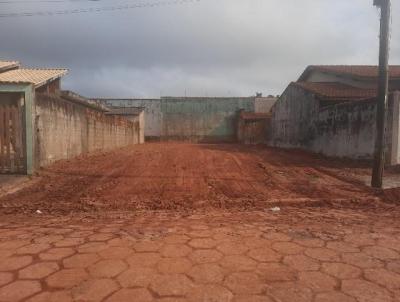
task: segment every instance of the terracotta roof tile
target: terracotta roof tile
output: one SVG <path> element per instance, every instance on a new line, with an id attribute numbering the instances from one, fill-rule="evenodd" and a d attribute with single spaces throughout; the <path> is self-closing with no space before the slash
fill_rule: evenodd
<path id="1" fill-rule="evenodd" d="M 41 86 L 49 81 L 54 80 L 63 76 L 67 73 L 67 69 L 18 69 L 14 70 L 11 70 L 0 74 L 0 83 L 16 84 L 29 83 L 33 84 L 37 87 Z"/>
<path id="2" fill-rule="evenodd" d="M 366 89 L 358 88 L 347 85 L 341 83 L 331 82 L 294 82 L 291 84 L 302 88 L 315 94 L 319 99 L 327 101 L 350 101 L 368 99 L 373 98 L 377 96 L 377 91 L 374 89 Z"/>
<path id="3" fill-rule="evenodd" d="M 309 65 L 300 78 L 299 81 L 303 81 L 307 77 L 310 72 L 314 70 L 331 73 L 344 75 L 348 75 L 363 78 L 378 78 L 378 66 L 370 65 L 311 65 L 310 67 Z M 400 65 L 390 65 L 389 68 L 389 74 L 391 78 L 400 78 Z"/>

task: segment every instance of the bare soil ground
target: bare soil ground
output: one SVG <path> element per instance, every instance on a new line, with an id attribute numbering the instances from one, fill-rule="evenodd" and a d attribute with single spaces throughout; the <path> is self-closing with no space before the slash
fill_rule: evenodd
<path id="1" fill-rule="evenodd" d="M 6 214 L 21 213 L 33 213 L 38 209 L 44 213 L 53 214 L 99 210 L 122 210 L 143 209 L 160 210 L 177 209 L 186 210 L 204 208 L 231 208 L 248 209 L 263 208 L 283 203 L 308 204 L 320 205 L 332 203 L 371 203 L 376 199 L 377 193 L 366 186 L 359 180 L 368 176 L 369 170 L 363 163 L 327 159 L 301 151 L 276 149 L 263 146 L 244 146 L 231 144 L 197 145 L 178 143 L 153 143 L 116 150 L 111 152 L 84 156 L 71 160 L 58 162 L 50 167 L 42 170 L 31 185 L 0 199 L 0 213 Z"/>

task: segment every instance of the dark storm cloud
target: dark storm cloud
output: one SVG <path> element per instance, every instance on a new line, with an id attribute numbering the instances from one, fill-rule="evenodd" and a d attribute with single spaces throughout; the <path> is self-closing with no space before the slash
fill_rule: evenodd
<path id="1" fill-rule="evenodd" d="M 192 4 L 95 14 L 5 19 L 0 20 L 1 57 L 21 60 L 24 64 L 32 66 L 64 66 L 70 68 L 70 74 L 64 81 L 64 87 L 89 96 L 114 96 L 118 97 L 137 96 L 181 95 L 185 93 L 192 95 L 249 95 L 257 92 L 280 94 L 289 81 L 295 80 L 307 64 L 376 64 L 377 56 L 379 16 L 371 1 L 359 0 L 339 0 L 334 2 L 326 0 L 203 0 Z M 135 2 L 135 0 L 114 1 L 104 0 L 93 3 L 79 3 L 8 6 L 8 10 L 29 11 L 115 5 Z M 392 63 L 400 62 L 399 31 L 400 8 L 397 2 L 393 4 Z"/>

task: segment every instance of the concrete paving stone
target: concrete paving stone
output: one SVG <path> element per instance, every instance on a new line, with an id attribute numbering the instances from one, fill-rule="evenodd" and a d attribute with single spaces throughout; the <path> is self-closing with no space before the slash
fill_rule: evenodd
<path id="1" fill-rule="evenodd" d="M 138 288 L 136 289 L 122 289 L 116 292 L 104 301 L 107 302 L 134 302 L 132 301 L 139 302 L 152 302 L 153 298 L 151 294 L 147 289 L 142 288 Z"/>
<path id="2" fill-rule="evenodd" d="M 306 255 L 314 259 L 322 261 L 332 261 L 330 262 L 340 261 L 340 255 L 335 251 L 325 248 L 307 248 L 305 251 L 305 255 Z"/>
<path id="3" fill-rule="evenodd" d="M 46 278 L 46 284 L 50 287 L 55 288 L 66 289 L 71 288 L 75 286 L 88 279 L 90 277 L 89 276 L 84 269 L 80 268 L 74 268 L 72 269 L 63 269 L 53 274 Z"/>
<path id="4" fill-rule="evenodd" d="M 163 241 L 166 243 L 173 244 L 183 244 L 190 240 L 190 237 L 183 234 L 172 234 L 167 236 L 166 236 Z"/>
<path id="5" fill-rule="evenodd" d="M 317 302 L 357 302 L 354 298 L 346 295 L 340 292 L 336 291 L 334 292 L 332 292 L 320 293 L 316 295 L 314 301 Z"/>
<path id="6" fill-rule="evenodd" d="M 347 264 L 343 263 L 323 263 L 322 266 L 322 272 L 324 272 L 332 276 L 342 280 L 347 279 L 354 279 L 360 277 L 362 272 L 359 268 L 352 265 Z"/>
<path id="7" fill-rule="evenodd" d="M 102 242 L 88 242 L 90 243 L 86 243 L 79 245 L 78 249 L 77 247 L 79 253 L 97 253 L 109 248 L 109 247 L 106 243 Z"/>
<path id="8" fill-rule="evenodd" d="M 331 291 L 335 290 L 338 286 L 338 282 L 332 277 L 326 274 L 319 272 L 300 272 L 298 276 L 299 280 L 299 282 L 303 284 L 307 287 L 311 289 L 315 292 L 322 292 Z"/>
<path id="9" fill-rule="evenodd" d="M 249 249 L 264 248 L 271 248 L 271 246 L 273 243 L 273 241 L 269 240 L 259 237 L 248 237 L 246 238 L 241 238 L 240 242 L 244 247 L 248 247 Z"/>
<path id="10" fill-rule="evenodd" d="M 111 294 L 119 289 L 118 284 L 114 281 L 110 279 L 91 279 L 81 283 L 73 288 L 71 292 L 74 299 L 76 301 L 95 302 L 100 301 Z"/>
<path id="11" fill-rule="evenodd" d="M 351 253 L 360 252 L 360 248 L 359 248 L 351 243 L 342 241 L 332 241 L 327 243 L 326 247 L 330 249 L 334 250 L 338 252 L 346 252 Z"/>
<path id="12" fill-rule="evenodd" d="M 106 241 L 111 239 L 116 236 L 114 234 L 104 233 L 99 233 L 89 236 L 88 239 L 90 241 Z"/>
<path id="13" fill-rule="evenodd" d="M 344 237 L 344 241 L 348 242 L 359 247 L 370 246 L 375 245 L 375 239 L 372 238 L 370 234 L 349 234 Z"/>
<path id="14" fill-rule="evenodd" d="M 274 302 L 270 297 L 258 295 L 238 295 L 237 297 L 236 295 L 233 301 L 234 302 Z"/>
<path id="15" fill-rule="evenodd" d="M 243 245 L 243 243 L 236 241 L 227 241 L 223 242 L 216 247 L 217 250 L 221 252 L 225 255 L 236 255 L 245 254 L 249 249 L 250 248 L 245 245 Z"/>
<path id="16" fill-rule="evenodd" d="M 187 235 L 192 238 L 211 238 L 214 234 L 214 232 L 210 230 L 206 229 L 207 230 L 196 230 L 190 231 Z"/>
<path id="17" fill-rule="evenodd" d="M 32 244 L 24 246 L 18 249 L 17 249 L 16 253 L 19 254 L 36 254 L 51 248 L 51 245 L 46 243 L 39 243 L 37 244 Z"/>
<path id="18" fill-rule="evenodd" d="M 320 268 L 320 264 L 315 260 L 307 256 L 303 255 L 290 255 L 284 257 L 283 262 L 284 263 L 290 267 L 291 267 L 299 271 L 315 271 L 319 269 Z"/>
<path id="19" fill-rule="evenodd" d="M 272 249 L 273 249 L 283 255 L 293 255 L 302 253 L 304 249 L 304 247 L 292 242 L 277 242 L 272 245 Z"/>
<path id="20" fill-rule="evenodd" d="M 400 259 L 400 254 L 395 251 L 388 248 L 383 247 L 379 246 L 369 246 L 371 247 L 366 247 L 361 251 L 366 254 L 377 259 L 384 260 L 393 260 Z"/>
<path id="21" fill-rule="evenodd" d="M 70 292 L 68 291 L 54 291 L 50 292 L 44 292 L 40 293 L 29 299 L 25 302 L 74 302 Z"/>
<path id="22" fill-rule="evenodd" d="M 310 238 L 307 238 L 303 239 L 294 239 L 293 242 L 305 247 L 315 248 L 316 247 L 323 247 L 325 246 L 325 242 L 324 241 L 320 239 L 314 238 L 308 239 Z"/>
<path id="23" fill-rule="evenodd" d="M 280 263 L 262 263 L 257 266 L 257 272 L 261 278 L 263 280 L 267 282 L 289 281 L 293 281 L 297 279 L 297 274 L 295 270 L 287 266 Z"/>
<path id="24" fill-rule="evenodd" d="M 47 252 L 41 253 L 40 252 L 39 257 L 41 260 L 50 261 L 54 261 L 63 259 L 68 257 L 74 254 L 75 252 L 73 249 L 69 248 L 52 248 L 48 250 L 45 251 Z"/>
<path id="25" fill-rule="evenodd" d="M 12 257 L 0 259 L 0 272 L 9 271 L 13 271 L 28 266 L 32 261 L 32 257 L 30 256 L 14 256 Z"/>
<path id="26" fill-rule="evenodd" d="M 158 272 L 159 272 L 163 274 L 181 274 L 187 272 L 192 266 L 191 262 L 186 258 L 163 258 L 158 262 L 157 267 Z"/>
<path id="27" fill-rule="evenodd" d="M 107 241 L 107 245 L 111 247 L 121 247 L 132 248 L 134 242 L 132 239 L 126 238 L 114 238 Z"/>
<path id="28" fill-rule="evenodd" d="M 192 249 L 185 245 L 177 244 L 167 244 L 163 246 L 163 247 L 160 251 L 161 255 L 165 257 L 184 257 L 188 255 L 192 250 Z"/>
<path id="29" fill-rule="evenodd" d="M 79 245 L 85 242 L 85 239 L 83 238 L 66 238 L 62 240 L 60 240 L 54 243 L 54 246 L 57 247 L 71 247 Z"/>
<path id="30" fill-rule="evenodd" d="M 308 288 L 303 285 L 296 282 L 286 282 L 282 283 L 276 283 L 268 289 L 268 296 L 270 296 L 277 301 L 282 302 L 308 302 L 312 301 L 313 295 L 312 290 Z"/>
<path id="31" fill-rule="evenodd" d="M 34 239 L 35 244 L 36 243 L 47 243 L 51 244 L 55 243 L 64 239 L 65 238 L 61 235 L 47 235 Z"/>
<path id="32" fill-rule="evenodd" d="M 106 260 L 102 260 L 88 267 L 89 274 L 94 277 L 97 278 L 111 278 L 115 277 L 121 273 L 122 272 L 128 269 L 128 265 L 123 261 L 118 259 L 110 259 Z"/>
<path id="33" fill-rule="evenodd" d="M 127 270 L 120 274 L 117 278 L 122 287 L 128 288 L 137 287 L 147 287 L 153 280 L 153 279 L 157 277 L 157 272 L 155 269 L 142 267 L 138 267 L 136 268 L 132 268 Z"/>
<path id="34" fill-rule="evenodd" d="M 18 277 L 21 279 L 41 279 L 59 270 L 59 267 L 57 263 L 53 262 L 39 262 L 41 263 L 36 263 L 24 268 L 18 272 Z"/>
<path id="35" fill-rule="evenodd" d="M 393 302 L 390 292 L 386 289 L 371 282 L 363 280 L 357 279 L 350 280 L 343 280 L 341 288 L 343 293 L 353 297 L 360 302 Z"/>
<path id="36" fill-rule="evenodd" d="M 228 289 L 235 294 L 240 294 L 255 295 L 263 293 L 267 286 L 263 283 L 258 275 L 252 272 L 239 272 L 237 273 L 233 273 L 226 277 L 223 284 Z"/>
<path id="37" fill-rule="evenodd" d="M 220 261 L 221 266 L 232 271 L 250 271 L 255 269 L 257 265 L 257 262 L 249 257 L 242 255 L 234 255 L 230 256 L 225 256 L 221 262 Z"/>
<path id="38" fill-rule="evenodd" d="M 163 245 L 163 242 L 159 241 L 141 241 L 133 244 L 133 248 L 134 248 L 136 252 L 156 252 L 160 250 Z"/>
<path id="39" fill-rule="evenodd" d="M 16 250 L 0 250 L 0 259 L 8 258 L 9 257 L 16 254 L 15 251 Z"/>
<path id="40" fill-rule="evenodd" d="M 110 247 L 110 248 L 103 250 L 98 253 L 100 257 L 104 258 L 105 259 L 125 259 L 127 258 L 134 253 L 134 250 L 132 248 L 120 247 Z"/>
<path id="41" fill-rule="evenodd" d="M 23 246 L 30 244 L 30 241 L 26 240 L 7 240 L 9 241 L 0 242 L 0 250 L 12 250 L 17 249 Z"/>
<path id="42" fill-rule="evenodd" d="M 190 254 L 188 256 L 192 262 L 199 264 L 210 263 L 218 262 L 219 261 L 223 258 L 223 254 L 215 250 L 196 250 L 194 251 Z"/>
<path id="43" fill-rule="evenodd" d="M 189 293 L 194 287 L 193 283 L 187 276 L 180 274 L 175 274 L 171 275 L 162 275 L 156 276 L 150 285 L 151 290 L 153 291 L 161 297 L 166 296 L 183 296 Z"/>
<path id="44" fill-rule="evenodd" d="M 386 270 L 387 269 L 367 269 L 365 270 L 364 271 L 364 278 L 367 280 L 375 283 L 392 290 L 399 289 L 400 289 L 400 274 Z"/>
<path id="45" fill-rule="evenodd" d="M 189 276 L 197 283 L 219 283 L 223 281 L 224 277 L 224 273 L 223 269 L 219 266 L 215 264 L 202 264 L 192 267 L 191 270 L 186 274 Z"/>
<path id="46" fill-rule="evenodd" d="M 13 279 L 13 275 L 12 273 L 4 272 L 0 272 L 0 287 L 6 284 L 11 282 Z"/>
<path id="47" fill-rule="evenodd" d="M 218 285 L 205 285 L 203 286 L 196 286 L 188 293 L 186 301 L 191 302 L 207 301 L 212 302 L 210 301 L 227 302 L 232 302 L 234 297 L 233 293 L 226 288 L 222 286 Z"/>
<path id="48" fill-rule="evenodd" d="M 273 250 L 269 248 L 256 248 L 258 249 L 253 249 L 248 252 L 247 255 L 251 258 L 257 261 L 262 262 L 278 262 L 282 259 L 282 255 L 279 254 Z"/>
<path id="49" fill-rule="evenodd" d="M 74 231 L 73 229 L 65 228 L 54 228 L 51 232 L 52 234 L 56 234 L 63 235 L 72 233 Z"/>
<path id="50" fill-rule="evenodd" d="M 97 254 L 91 253 L 89 254 L 77 254 L 68 258 L 64 259 L 63 262 L 65 268 L 84 268 L 88 267 L 97 262 L 101 259 L 100 258 Z"/>
<path id="51" fill-rule="evenodd" d="M 41 284 L 37 281 L 25 281 L 19 280 L 14 282 L 13 282 L 0 288 L 0 301 L 9 302 L 15 302 L 29 297 L 41 291 Z"/>
<path id="52" fill-rule="evenodd" d="M 292 239 L 292 238 L 286 234 L 279 232 L 267 232 L 262 235 L 262 237 L 271 241 L 281 242 L 285 242 L 293 240 Z"/>
<path id="53" fill-rule="evenodd" d="M 383 267 L 383 262 L 364 253 L 343 253 L 342 256 L 342 261 L 345 263 L 353 265 L 359 267 L 363 269 L 368 268 L 378 268 Z"/>
<path id="54" fill-rule="evenodd" d="M 153 253 L 149 252 L 151 253 L 137 253 L 130 256 L 126 259 L 126 262 L 132 267 L 154 267 L 158 263 L 161 258 L 160 254 L 158 253 Z"/>
<path id="55" fill-rule="evenodd" d="M 214 248 L 217 244 L 217 241 L 213 240 L 215 239 L 207 238 L 196 238 L 198 239 L 193 239 L 188 242 L 188 245 L 196 249 L 210 249 Z"/>

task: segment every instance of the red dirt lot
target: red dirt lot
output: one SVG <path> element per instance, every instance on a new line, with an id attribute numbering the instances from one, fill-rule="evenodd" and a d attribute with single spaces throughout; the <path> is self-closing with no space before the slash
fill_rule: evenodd
<path id="1" fill-rule="evenodd" d="M 84 156 L 71 160 L 59 162 L 41 171 L 32 185 L 0 199 L 0 213 L 6 214 L 19 213 L 33 213 L 38 210 L 48 214 L 62 214 L 74 212 L 101 210 L 152 209 L 177 209 L 186 210 L 202 208 L 225 208 L 254 209 L 286 203 L 323 205 L 334 202 L 371 202 L 376 199 L 374 192 L 360 181 L 358 176 L 366 177 L 368 170 L 359 163 L 334 160 L 330 160 L 297 150 L 290 151 L 259 146 L 245 146 L 230 144 L 200 145 L 177 143 L 151 143 L 116 150 L 111 152 Z"/>

